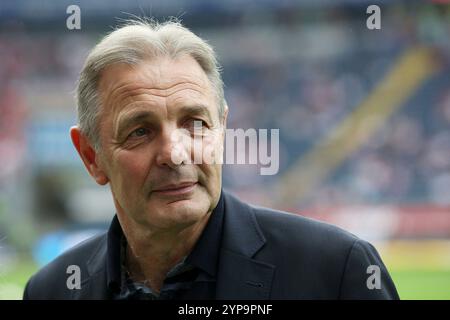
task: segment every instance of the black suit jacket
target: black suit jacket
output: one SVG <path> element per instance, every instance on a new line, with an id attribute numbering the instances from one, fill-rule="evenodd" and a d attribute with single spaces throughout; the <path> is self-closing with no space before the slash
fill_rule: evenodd
<path id="1" fill-rule="evenodd" d="M 223 238 L 219 256 L 219 265 L 217 274 L 216 299 L 398 299 L 397 291 L 376 249 L 370 244 L 343 230 L 331 225 L 289 213 L 249 205 L 223 191 L 225 206 Z M 108 299 L 109 295 L 106 284 L 106 265 L 107 233 L 85 241 L 64 253 L 39 271 L 27 283 L 24 294 L 24 299 Z M 78 265 L 81 269 L 81 289 L 68 289 L 66 283 L 69 276 L 66 272 L 68 265 Z M 371 264 L 380 267 L 380 288 L 368 289 L 367 280 L 372 274 L 366 271 Z"/>

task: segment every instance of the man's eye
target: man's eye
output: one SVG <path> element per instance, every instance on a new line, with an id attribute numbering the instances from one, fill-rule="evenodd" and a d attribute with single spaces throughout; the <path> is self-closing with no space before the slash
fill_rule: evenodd
<path id="1" fill-rule="evenodd" d="M 194 129 L 199 128 L 197 129 L 202 129 L 206 127 L 207 127 L 207 123 L 204 121 L 200 119 L 192 119 L 188 121 L 188 125 L 189 127 Z"/>
<path id="2" fill-rule="evenodd" d="M 149 132 L 149 130 L 145 128 L 139 128 L 135 130 L 128 136 L 131 137 L 141 137 L 147 135 Z"/>

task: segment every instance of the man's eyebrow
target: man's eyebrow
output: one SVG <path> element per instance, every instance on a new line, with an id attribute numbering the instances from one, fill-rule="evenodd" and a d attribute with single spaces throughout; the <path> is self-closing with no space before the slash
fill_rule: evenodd
<path id="1" fill-rule="evenodd" d="M 126 129 L 136 124 L 144 122 L 146 120 L 150 120 L 155 118 L 155 115 L 147 110 L 141 110 L 143 111 L 139 111 L 123 115 L 124 116 L 119 116 L 117 129 L 116 133 L 119 134 L 125 130 Z"/>
<path id="2" fill-rule="evenodd" d="M 153 112 L 146 110 L 139 111 L 133 112 L 119 116 L 117 123 L 116 135 L 119 135 L 128 128 L 145 121 L 150 121 L 156 118 L 156 116 Z M 185 105 L 180 107 L 177 111 L 181 116 L 191 115 L 192 116 L 205 116 L 210 123 L 213 124 L 211 113 L 209 109 L 206 105 L 200 104 L 196 104 L 192 105 Z"/>
<path id="3" fill-rule="evenodd" d="M 200 116 L 202 115 L 207 117 L 209 122 L 212 123 L 212 116 L 209 108 L 206 106 L 202 104 L 197 104 L 193 105 L 185 105 L 181 107 L 180 107 L 178 112 L 183 115 L 195 115 Z"/>

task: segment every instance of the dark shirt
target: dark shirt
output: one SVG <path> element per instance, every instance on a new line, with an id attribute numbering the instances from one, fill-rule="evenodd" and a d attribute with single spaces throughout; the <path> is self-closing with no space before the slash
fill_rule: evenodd
<path id="1" fill-rule="evenodd" d="M 127 272 L 126 263 L 126 251 L 127 243 L 119 222 L 116 215 L 108 232 L 107 267 L 107 281 L 112 299 L 129 300 L 166 300 L 175 299 L 179 300 L 210 299 L 215 298 L 217 268 L 222 232 L 224 209 L 223 193 L 221 193 L 218 204 L 213 211 L 203 232 L 190 254 L 168 272 L 159 294 L 143 283 L 133 281 Z"/>

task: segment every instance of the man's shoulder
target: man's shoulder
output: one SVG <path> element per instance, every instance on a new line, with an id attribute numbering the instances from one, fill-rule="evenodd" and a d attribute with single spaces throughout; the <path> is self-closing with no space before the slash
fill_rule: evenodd
<path id="1" fill-rule="evenodd" d="M 346 247 L 351 246 L 358 240 L 360 240 L 357 236 L 337 226 L 298 214 L 280 210 L 254 205 L 241 200 L 234 195 L 227 193 L 227 201 L 233 203 L 233 210 L 249 211 L 255 216 L 257 224 L 266 238 L 273 239 L 294 244 L 313 246 L 315 245 L 320 246 L 331 241 L 342 244 Z"/>
<path id="2" fill-rule="evenodd" d="M 288 235 L 290 239 L 294 240 L 298 238 L 300 240 L 309 239 L 309 243 L 313 240 L 317 240 L 322 239 L 328 241 L 332 240 L 341 241 L 348 243 L 352 243 L 359 239 L 357 236 L 335 225 L 304 216 L 300 214 L 258 206 L 250 205 L 251 208 L 254 213 L 260 227 L 261 227 L 264 234 L 274 235 L 278 233 Z"/>
<path id="3" fill-rule="evenodd" d="M 280 210 L 254 205 L 243 201 L 232 194 L 228 196 L 229 201 L 233 202 L 233 209 L 237 210 L 248 211 L 255 217 L 256 224 L 266 240 L 265 251 L 271 251 L 272 253 L 281 254 L 284 252 L 296 252 L 311 256 L 315 255 L 320 252 L 320 256 L 324 259 L 338 257 L 345 257 L 358 242 L 363 246 L 371 246 L 367 242 L 359 238 L 355 235 L 335 225 L 297 214 Z"/>
<path id="4" fill-rule="evenodd" d="M 391 278 L 376 249 L 373 245 L 351 233 L 331 224 L 294 214 L 262 207 L 250 206 L 255 216 L 258 225 L 266 240 L 265 245 L 258 254 L 258 258 L 276 266 L 278 271 L 278 280 L 275 285 L 280 296 L 285 297 L 284 293 L 290 290 L 294 294 L 301 285 L 309 293 L 304 296 L 309 297 L 332 299 L 398 299 L 398 295 Z M 382 290 L 371 290 L 366 286 L 368 266 L 376 265 L 381 271 Z"/>
<path id="5" fill-rule="evenodd" d="M 298 239 L 303 245 L 306 238 L 309 245 L 320 242 L 312 240 L 333 240 L 351 245 L 359 238 L 353 234 L 332 224 L 303 216 L 302 215 L 255 205 L 243 201 L 231 193 L 226 193 L 227 205 L 231 204 L 230 210 L 241 211 L 248 211 L 255 216 L 257 223 L 263 234 L 269 237 L 273 236 L 281 239 L 285 239 L 295 243 Z"/>
<path id="6" fill-rule="evenodd" d="M 27 284 L 24 294 L 24 298 L 33 299 L 60 299 L 65 297 L 62 293 L 67 292 L 67 279 L 75 270 L 80 273 L 82 282 L 90 272 L 89 265 L 96 254 L 103 250 L 106 250 L 106 233 L 101 233 L 82 242 L 67 250 L 42 268 L 35 274 L 31 277 Z"/>

